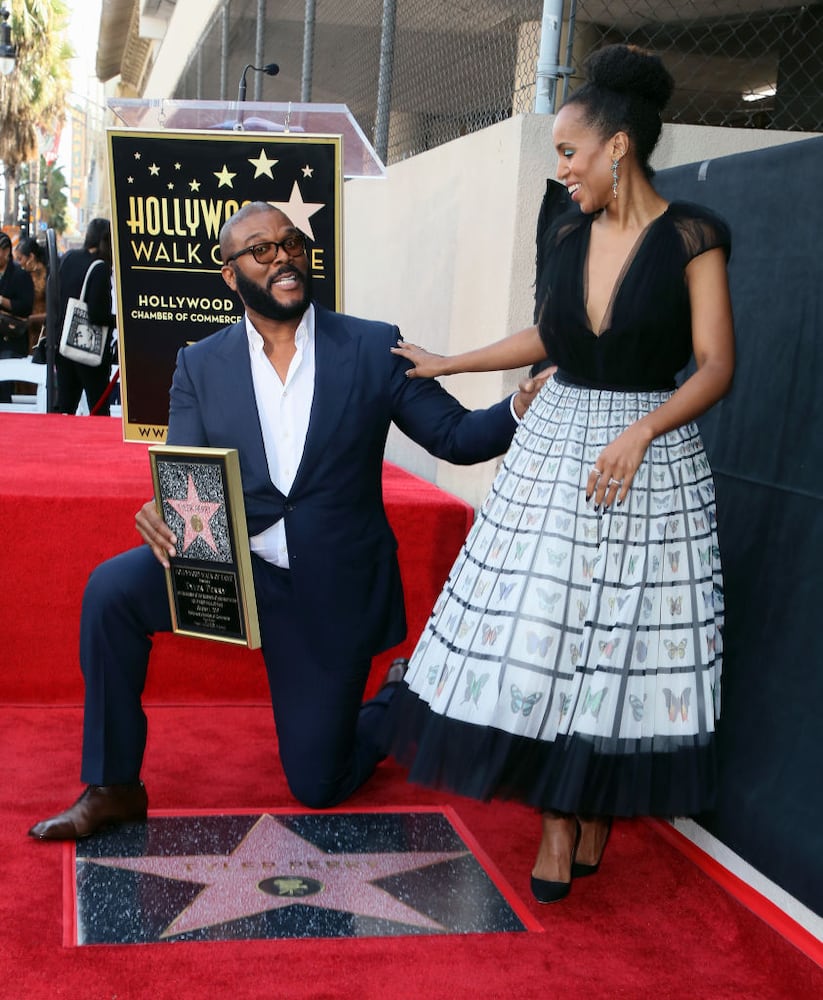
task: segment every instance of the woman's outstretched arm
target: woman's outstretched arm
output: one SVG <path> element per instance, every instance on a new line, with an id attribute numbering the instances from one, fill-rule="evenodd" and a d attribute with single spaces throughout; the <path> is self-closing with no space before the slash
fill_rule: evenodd
<path id="1" fill-rule="evenodd" d="M 420 347 L 402 340 L 392 349 L 392 353 L 408 359 L 414 365 L 406 373 L 409 378 L 430 378 L 457 373 L 506 370 L 524 367 L 546 359 L 547 355 L 536 326 L 531 326 L 489 345 L 453 356 L 446 356 L 433 354 Z"/>

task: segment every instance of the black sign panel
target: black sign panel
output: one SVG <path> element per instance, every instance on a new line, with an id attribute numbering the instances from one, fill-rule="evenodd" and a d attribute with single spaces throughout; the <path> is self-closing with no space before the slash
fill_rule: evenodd
<path id="1" fill-rule="evenodd" d="M 242 306 L 220 275 L 219 232 L 224 222 L 247 202 L 260 200 L 280 208 L 307 237 L 315 299 L 330 309 L 339 309 L 342 297 L 341 258 L 341 142 L 339 136 L 189 131 L 149 132 L 108 130 L 113 208 L 113 228 L 124 430 L 125 440 L 164 441 L 168 419 L 169 391 L 178 349 L 242 318 Z"/>

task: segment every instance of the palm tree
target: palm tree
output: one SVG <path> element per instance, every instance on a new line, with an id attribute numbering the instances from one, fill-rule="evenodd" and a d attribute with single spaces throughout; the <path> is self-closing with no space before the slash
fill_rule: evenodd
<path id="1" fill-rule="evenodd" d="M 65 175 L 60 166 L 47 164 L 45 157 L 39 156 L 39 174 L 32 164 L 24 164 L 20 171 L 21 182 L 32 190 L 37 186 L 40 208 L 38 213 L 42 222 L 59 235 L 65 231 L 68 225 L 68 200 L 66 192 L 68 186 Z"/>
<path id="2" fill-rule="evenodd" d="M 12 38 L 17 50 L 15 68 L 9 76 L 0 78 L 0 159 L 4 163 L 6 179 L 4 225 L 15 220 L 17 178 L 20 166 L 38 156 L 38 130 L 42 133 L 53 132 L 62 120 L 69 81 L 69 61 L 74 55 L 64 36 L 69 14 L 64 0 L 15 0 L 11 18 Z"/>

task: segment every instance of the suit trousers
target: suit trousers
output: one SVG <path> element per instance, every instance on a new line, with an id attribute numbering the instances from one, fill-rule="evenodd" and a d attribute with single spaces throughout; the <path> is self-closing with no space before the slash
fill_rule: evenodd
<path id="1" fill-rule="evenodd" d="M 391 685 L 365 704 L 361 703 L 371 661 L 321 663 L 310 649 L 300 621 L 290 573 L 252 556 L 263 656 L 268 677 L 281 761 L 290 788 L 296 799 L 313 808 L 332 807 L 351 795 L 371 774 L 383 755 L 376 734 L 394 690 Z M 121 554 L 99 565 L 91 575 L 84 594 L 80 634 L 80 660 L 85 682 L 85 708 L 81 780 L 88 784 L 131 783 L 139 778 L 146 743 L 147 723 L 142 701 L 154 633 L 172 630 L 164 570 L 146 545 Z"/>

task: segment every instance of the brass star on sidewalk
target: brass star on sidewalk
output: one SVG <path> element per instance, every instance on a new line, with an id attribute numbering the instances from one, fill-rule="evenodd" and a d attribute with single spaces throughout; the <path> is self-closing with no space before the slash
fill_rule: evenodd
<path id="1" fill-rule="evenodd" d="M 92 858 L 84 859 L 90 864 L 148 874 L 178 881 L 202 884 L 204 890 L 163 929 L 162 939 L 299 904 L 440 931 L 446 928 L 374 884 L 376 880 L 398 873 L 411 871 L 465 856 L 468 851 L 436 852 L 334 853 L 320 849 L 264 813 L 231 854 Z"/>

